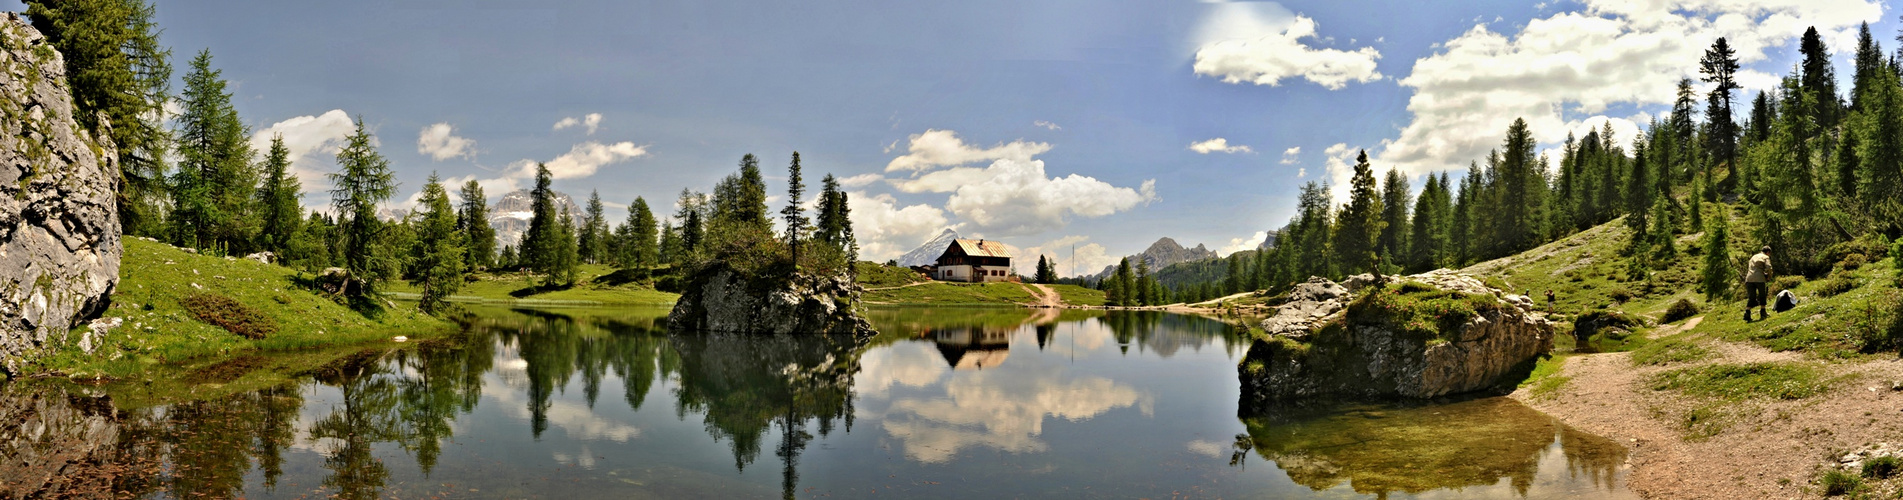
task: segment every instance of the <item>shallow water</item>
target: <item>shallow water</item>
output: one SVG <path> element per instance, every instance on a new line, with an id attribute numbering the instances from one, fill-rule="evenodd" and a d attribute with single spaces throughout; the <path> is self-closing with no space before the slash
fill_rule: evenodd
<path id="1" fill-rule="evenodd" d="M 298 384 L 225 398 L 149 408 L 112 408 L 110 401 L 27 384 L 0 387 L 0 414 L 30 415 L 0 432 L 0 454 L 67 454 L 71 481 L 147 497 L 493 497 L 526 498 L 649 497 L 1145 497 L 1630 498 L 1621 484 L 1626 450 L 1615 443 L 1574 430 L 1506 398 L 1489 398 L 1430 405 L 1355 404 L 1237 417 L 1236 363 L 1248 345 L 1224 323 L 1182 315 L 978 308 L 875 309 L 872 320 L 884 334 L 863 346 L 848 338 L 817 336 L 670 335 L 654 326 L 664 309 L 543 311 L 488 309 L 462 346 L 367 352 L 324 368 Z M 0 479 L 17 488 L 32 469 L 0 464 Z"/>

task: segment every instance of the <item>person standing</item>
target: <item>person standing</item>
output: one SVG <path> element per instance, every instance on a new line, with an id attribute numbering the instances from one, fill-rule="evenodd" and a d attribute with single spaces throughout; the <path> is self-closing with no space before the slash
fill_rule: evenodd
<path id="1" fill-rule="evenodd" d="M 1750 309 L 1755 306 L 1759 308 L 1759 320 L 1768 319 L 1768 314 L 1765 310 L 1767 305 L 1768 291 L 1767 283 L 1772 272 L 1771 258 L 1769 254 L 1771 247 L 1767 245 L 1762 247 L 1760 252 L 1750 258 L 1745 279 L 1745 284 L 1747 295 L 1747 304 L 1745 308 L 1745 319 L 1748 323 L 1751 319 Z"/>

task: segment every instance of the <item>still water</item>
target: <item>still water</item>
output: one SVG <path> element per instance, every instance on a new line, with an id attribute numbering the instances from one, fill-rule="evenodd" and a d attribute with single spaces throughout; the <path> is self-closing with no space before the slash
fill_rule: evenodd
<path id="1" fill-rule="evenodd" d="M 932 497 L 1631 498 L 1621 484 L 1626 450 L 1615 443 L 1580 432 L 1505 398 L 1489 398 L 1425 405 L 1350 404 L 1238 417 L 1236 363 L 1249 345 L 1224 323 L 1183 315 L 1006 309 L 874 309 L 872 322 L 883 333 L 868 344 L 841 337 L 672 334 L 655 327 L 665 309 L 567 310 L 486 309 L 462 342 L 365 351 L 317 370 L 298 384 L 213 399 L 143 408 L 114 407 L 110 400 L 18 383 L 0 389 L 0 413 L 30 416 L 0 431 L 0 452 L 68 460 L 64 481 L 123 496 L 190 498 L 210 497 L 803 498 Z M 11 459 L 0 475 L 27 473 Z"/>

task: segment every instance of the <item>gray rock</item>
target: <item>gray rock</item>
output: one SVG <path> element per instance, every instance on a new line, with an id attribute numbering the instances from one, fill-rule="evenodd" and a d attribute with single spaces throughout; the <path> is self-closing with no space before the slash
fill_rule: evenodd
<path id="1" fill-rule="evenodd" d="M 669 329 L 676 331 L 703 331 L 737 333 L 813 333 L 871 335 L 877 334 L 867 321 L 852 309 L 863 289 L 845 275 L 823 276 L 800 274 L 786 280 L 747 279 L 724 265 L 715 264 L 698 272 L 677 301 L 668 318 Z"/>
<path id="2" fill-rule="evenodd" d="M 0 422 L 6 422 L 0 431 L 0 468 L 0 498 L 102 498 L 111 496 L 115 477 L 123 479 L 126 472 L 115 460 L 115 446 L 119 440 L 122 424 L 109 397 L 72 393 L 53 388 L 16 388 L 0 399 Z"/>
<path id="3" fill-rule="evenodd" d="M 42 36 L 15 13 L 0 21 L 0 62 L 7 70 L 0 73 L 0 108 L 4 108 L 0 137 L 0 370 L 17 373 L 26 358 L 47 349 L 68 344 L 68 330 L 105 311 L 117 282 L 122 250 L 115 196 L 118 188 L 116 153 L 105 133 L 84 130 L 77 124 L 62 57 Z"/>
<path id="4" fill-rule="evenodd" d="M 247 255 L 243 258 L 266 264 L 271 264 L 276 260 L 273 252 L 265 251 Z"/>
<path id="5" fill-rule="evenodd" d="M 1426 340 L 1392 325 L 1383 317 L 1349 317 L 1349 306 L 1357 296 L 1349 288 L 1318 277 L 1296 286 L 1262 325 L 1268 336 L 1255 342 L 1239 369 L 1244 407 L 1327 396 L 1429 398 L 1490 389 L 1500 385 L 1506 375 L 1552 348 L 1553 326 L 1543 316 L 1532 313 L 1529 300 L 1514 300 L 1473 278 L 1442 270 L 1399 279 L 1424 283 L 1438 288 L 1494 297 L 1499 307 L 1476 315 L 1452 332 L 1440 332 L 1440 338 Z M 1363 276 L 1359 284 L 1364 290 L 1372 284 L 1372 276 Z M 1339 326 L 1318 334 L 1331 323 Z"/>

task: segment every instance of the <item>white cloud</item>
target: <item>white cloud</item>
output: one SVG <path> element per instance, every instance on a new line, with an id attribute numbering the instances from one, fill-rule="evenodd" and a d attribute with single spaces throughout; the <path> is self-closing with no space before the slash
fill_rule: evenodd
<path id="1" fill-rule="evenodd" d="M 1832 49 L 1841 53 L 1854 48 L 1855 29 L 1859 22 L 1880 20 L 1883 5 L 1862 0 L 1680 0 L 1676 1 L 1586 0 L 1584 9 L 1531 20 L 1515 34 L 1498 33 L 1481 24 L 1440 46 L 1441 51 L 1416 61 L 1410 75 L 1399 82 L 1415 91 L 1407 107 L 1414 117 L 1397 138 L 1386 142 L 1377 162 L 1396 166 L 1411 176 L 1438 170 L 1460 169 L 1500 145 L 1508 125 L 1516 118 L 1525 118 L 1536 140 L 1546 145 L 1558 142 L 1582 125 L 1604 123 L 1605 116 L 1569 120 L 1566 115 L 1601 115 L 1613 104 L 1664 105 L 1672 102 L 1677 81 L 1682 77 L 1698 78 L 1697 62 L 1716 38 L 1725 37 L 1745 65 L 1766 60 L 1768 48 L 1786 46 L 1809 26 L 1816 26 Z M 1750 69 L 1740 72 L 1741 82 L 1756 89 L 1772 85 L 1775 78 Z M 1615 129 L 1625 128 L 1620 118 L 1613 118 Z"/>
<path id="2" fill-rule="evenodd" d="M 862 191 L 848 192 L 848 206 L 855 234 L 860 244 L 863 258 L 874 261 L 882 261 L 898 257 L 924 241 L 936 235 L 950 224 L 943 210 L 929 205 L 919 204 L 900 207 L 895 198 L 888 194 L 869 195 Z"/>
<path id="3" fill-rule="evenodd" d="M 453 135 L 454 129 L 449 123 L 443 122 L 424 127 L 420 132 L 417 144 L 419 153 L 429 156 L 436 161 L 459 157 L 473 157 L 475 141 L 466 138 Z"/>
<path id="4" fill-rule="evenodd" d="M 1005 159 L 996 161 L 982 171 L 982 179 L 957 186 L 945 208 L 974 225 L 974 229 L 995 232 L 1000 236 L 1014 236 L 1061 228 L 1071 216 L 1102 217 L 1157 200 L 1153 179 L 1144 181 L 1138 189 L 1117 187 L 1094 178 L 1073 174 L 1060 178 L 1046 177 L 1043 160 L 1018 161 Z"/>
<path id="5" fill-rule="evenodd" d="M 1355 148 L 1350 148 L 1346 143 L 1337 143 L 1325 149 L 1324 154 L 1326 158 L 1325 168 L 1326 176 L 1323 180 L 1329 185 L 1331 197 L 1337 202 L 1345 202 L 1348 198 L 1348 192 L 1353 174 L 1353 166 L 1356 162 L 1357 157 L 1362 150 Z M 1305 169 L 1300 173 L 1305 176 Z"/>
<path id="6" fill-rule="evenodd" d="M 1062 127 L 1052 122 L 1043 120 L 1037 120 L 1033 122 L 1035 126 L 1046 128 L 1048 130 L 1061 130 Z"/>
<path id="7" fill-rule="evenodd" d="M 630 142 L 623 142 L 612 144 L 603 144 L 593 141 L 589 141 L 573 146 L 570 151 L 544 163 L 554 179 L 564 179 L 588 177 L 594 174 L 600 167 L 647 155 L 646 146 L 637 146 Z M 533 178 L 535 174 L 535 162 L 528 160 L 520 160 L 513 165 L 509 172 L 510 177 L 525 179 Z"/>
<path id="8" fill-rule="evenodd" d="M 1116 264 L 1121 257 L 1110 255 L 1102 245 L 1090 242 L 1088 237 L 1079 235 L 1068 235 L 1024 249 L 1013 262 L 1020 275 L 1030 276 L 1035 272 L 1036 256 L 1043 255 L 1050 259 L 1060 276 L 1087 275 L 1096 273 L 1107 266 Z"/>
<path id="9" fill-rule="evenodd" d="M 1253 149 L 1246 145 L 1229 145 L 1226 139 L 1220 137 L 1192 143 L 1187 148 L 1200 154 L 1208 154 L 1213 152 L 1230 153 L 1252 153 Z"/>
<path id="10" fill-rule="evenodd" d="M 1154 399 L 1149 394 L 1106 378 L 1089 376 L 1069 376 L 1051 371 L 1006 373 L 994 369 L 955 375 L 944 383 L 945 396 L 924 398 L 902 398 L 892 401 L 889 412 L 880 419 L 882 429 L 901 442 L 907 458 L 926 463 L 946 463 L 966 447 L 987 447 L 1010 453 L 1038 452 L 1049 448 L 1039 437 L 1046 417 L 1081 422 L 1116 408 L 1135 407 L 1145 415 L 1153 414 Z"/>
<path id="11" fill-rule="evenodd" d="M 340 109 L 334 109 L 318 115 L 299 116 L 280 121 L 254 133 L 250 140 L 254 151 L 261 155 L 267 154 L 273 137 L 281 135 L 290 154 L 292 172 L 299 180 L 307 193 L 320 193 L 328 189 L 329 183 L 326 175 L 335 169 L 335 155 L 355 128 L 354 122 L 346 112 Z M 307 195 L 306 202 L 312 201 Z"/>
<path id="12" fill-rule="evenodd" d="M 1016 141 L 987 148 L 980 148 L 965 144 L 953 131 L 930 129 L 923 133 L 911 135 L 908 140 L 907 154 L 893 159 L 886 168 L 887 172 L 910 170 L 921 171 L 944 166 L 957 166 L 1000 159 L 1027 160 L 1036 155 L 1049 151 L 1051 147 L 1048 143 Z"/>
<path id="13" fill-rule="evenodd" d="M 1225 257 L 1235 252 L 1247 250 L 1254 250 L 1260 247 L 1267 239 L 1267 231 L 1258 231 L 1248 238 L 1232 238 L 1229 244 L 1218 251 L 1218 254 Z"/>
<path id="14" fill-rule="evenodd" d="M 1286 149 L 1283 153 L 1280 163 L 1284 165 L 1292 165 L 1298 162 L 1301 148 L 1298 146 Z"/>
<path id="15" fill-rule="evenodd" d="M 885 179 L 882 175 L 874 173 L 868 173 L 837 179 L 841 186 L 852 188 L 863 187 Z"/>
<path id="16" fill-rule="evenodd" d="M 602 119 L 601 113 L 590 113 L 580 118 L 572 117 L 566 117 L 560 120 L 553 125 L 552 129 L 557 131 L 572 127 L 579 126 L 585 127 L 587 135 L 593 135 L 596 131 Z"/>
<path id="17" fill-rule="evenodd" d="M 1304 44 L 1302 39 L 1316 37 L 1316 24 L 1313 19 L 1296 14 L 1292 19 L 1253 23 L 1253 27 L 1244 29 L 1251 34 L 1243 38 L 1218 40 L 1205 43 L 1196 51 L 1193 69 L 1197 74 L 1217 77 L 1225 83 L 1253 83 L 1259 85 L 1279 86 L 1282 79 L 1300 77 L 1332 90 L 1343 88 L 1350 82 L 1368 82 L 1383 78 L 1376 68 L 1380 53 L 1372 47 L 1364 47 L 1350 51 L 1326 48 L 1318 49 Z M 1223 8 L 1211 10 L 1212 16 L 1226 16 Z"/>

